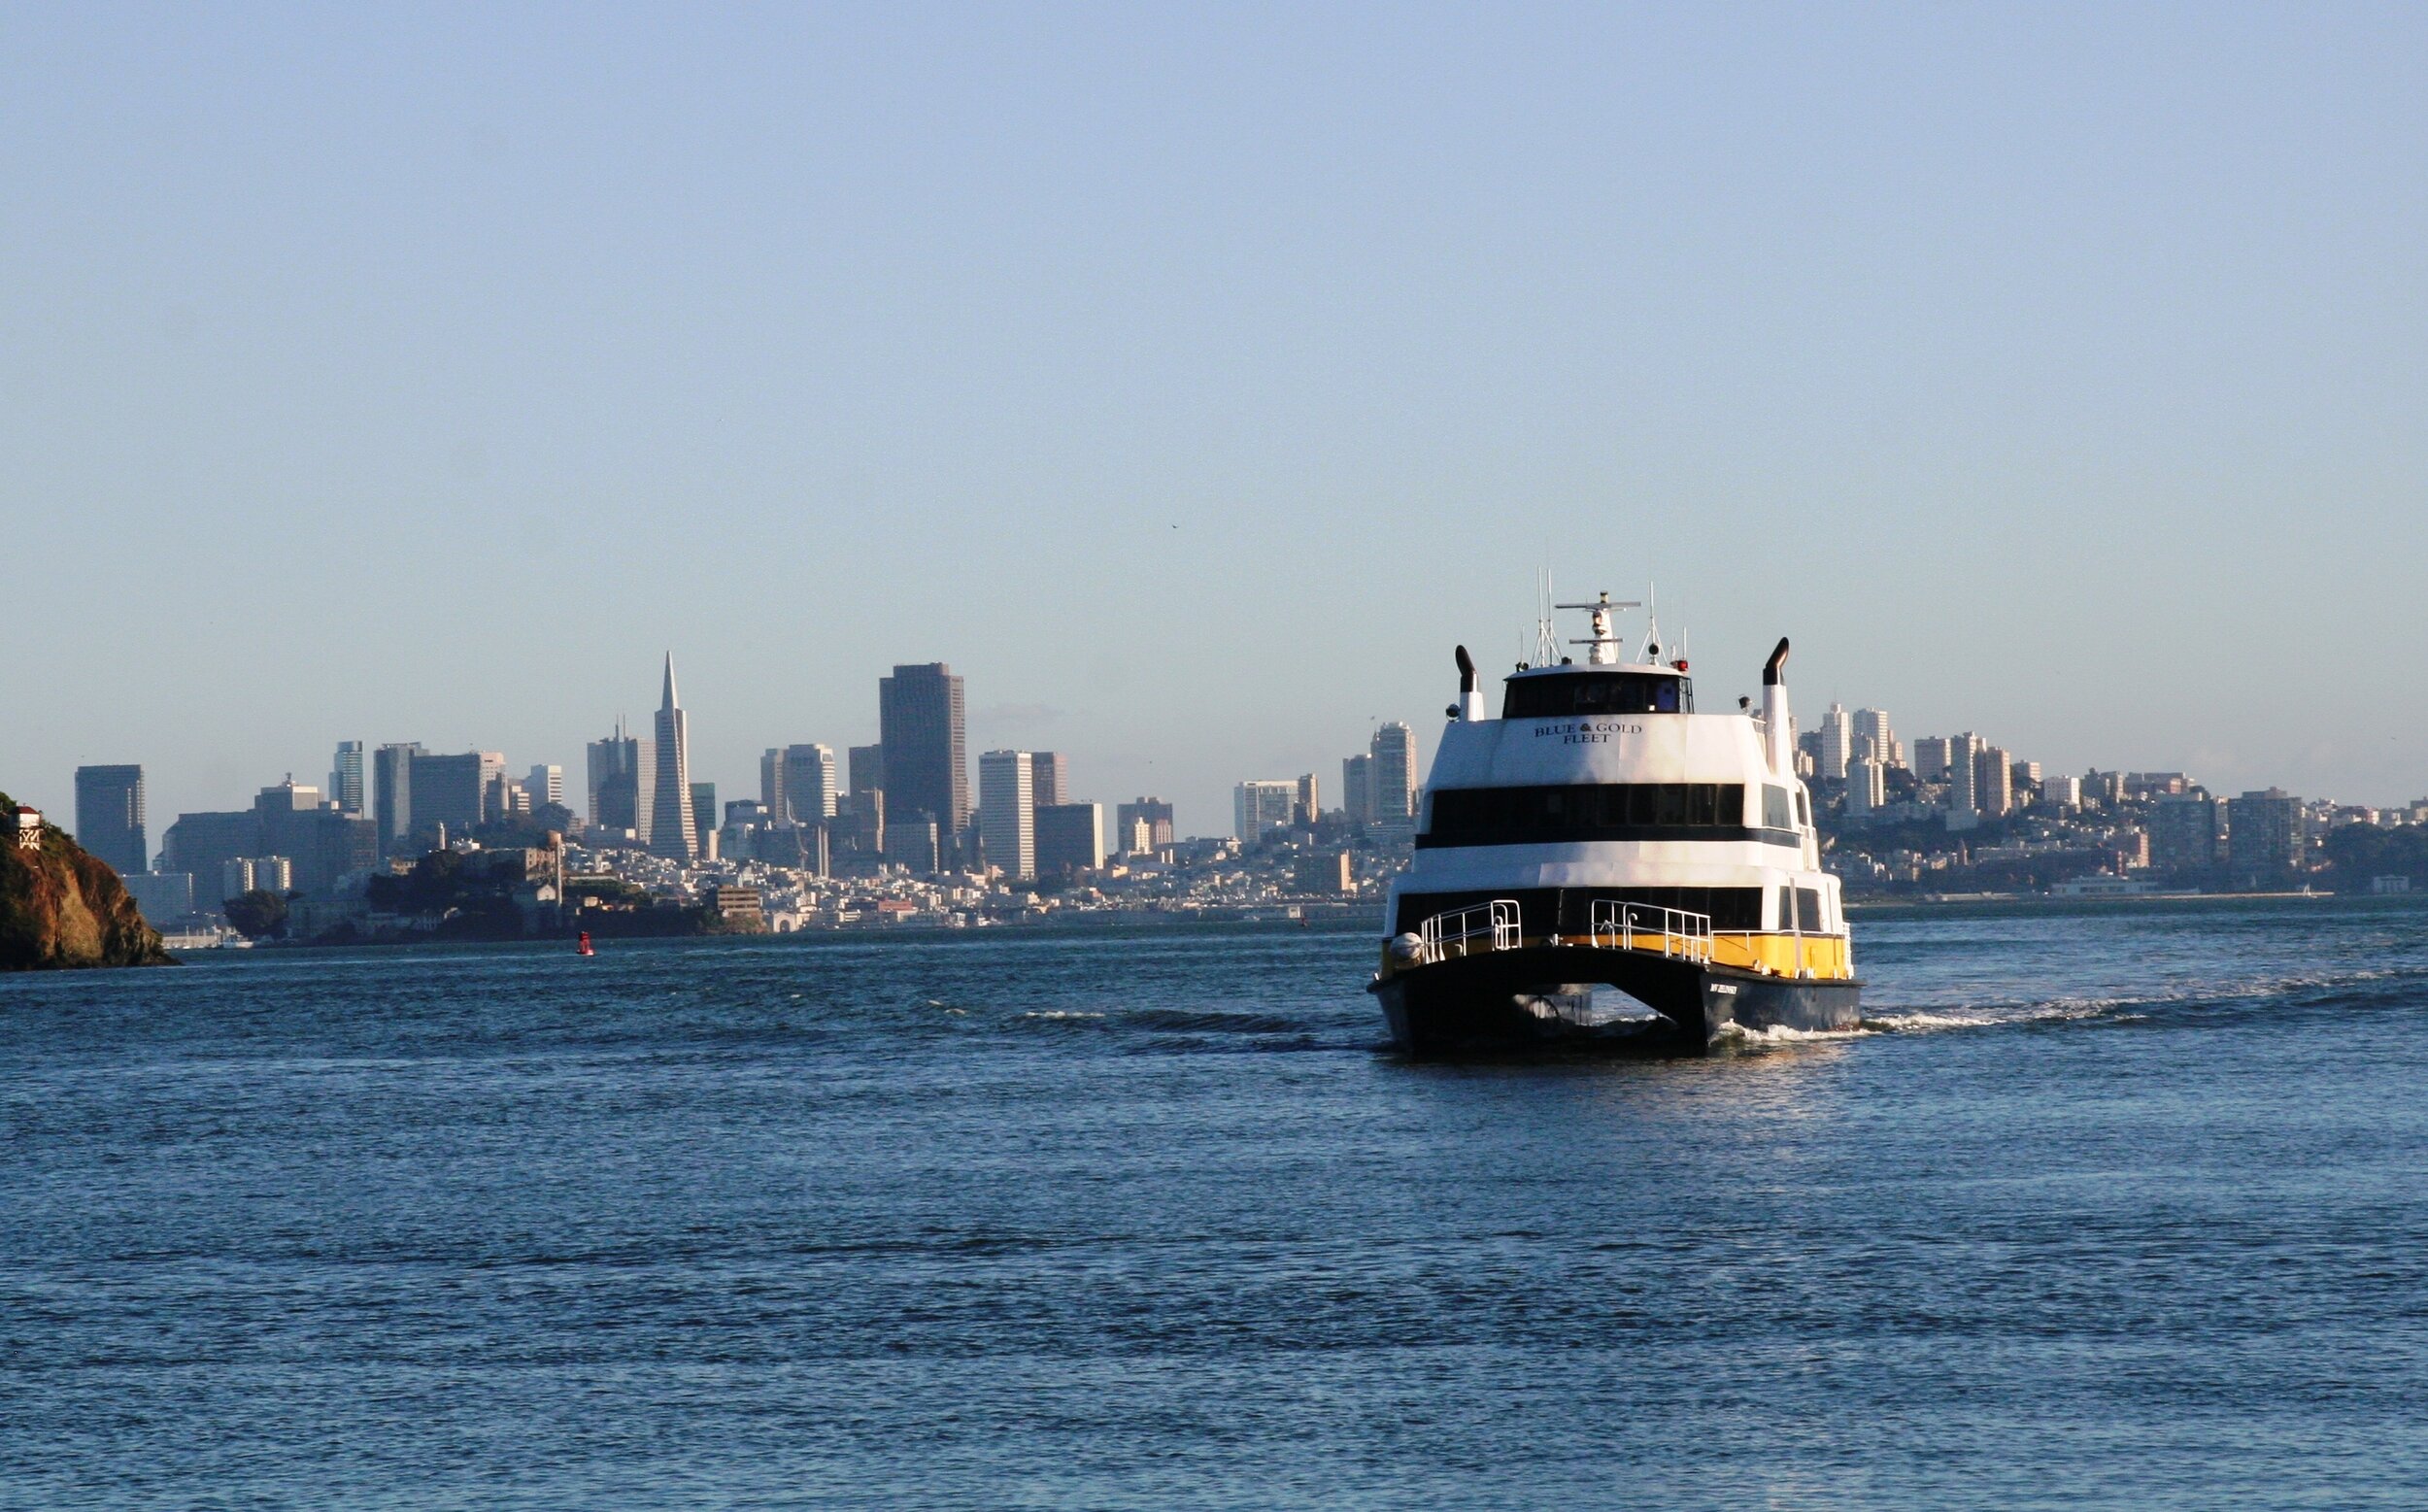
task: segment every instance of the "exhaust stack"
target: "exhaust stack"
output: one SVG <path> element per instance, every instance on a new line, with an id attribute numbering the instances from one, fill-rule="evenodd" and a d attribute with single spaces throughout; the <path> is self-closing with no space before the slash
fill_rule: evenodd
<path id="1" fill-rule="evenodd" d="M 1477 671 L 1467 649 L 1462 645 L 1456 648 L 1456 661 L 1460 674 L 1460 693 L 1457 717 L 1463 721 L 1478 721 L 1484 719 L 1482 695 L 1479 689 Z"/>
<path id="2" fill-rule="evenodd" d="M 1763 668 L 1763 717 L 1765 723 L 1766 753 L 1770 769 L 1781 778 L 1792 778 L 1794 773 L 1794 750 L 1789 700 L 1782 672 L 1790 652 L 1789 639 L 1782 637 Z"/>

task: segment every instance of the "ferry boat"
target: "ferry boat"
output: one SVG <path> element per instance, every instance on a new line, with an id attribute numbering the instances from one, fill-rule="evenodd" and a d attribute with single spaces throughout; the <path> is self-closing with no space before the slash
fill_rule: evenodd
<path id="1" fill-rule="evenodd" d="M 1782 637 L 1763 670 L 1762 707 L 1698 713 L 1686 657 L 1664 660 L 1655 622 L 1632 661 L 1612 628 L 1617 613 L 1642 606 L 1600 594 L 1594 603 L 1555 605 L 1590 616 L 1582 661 L 1560 654 L 1546 617 L 1535 655 L 1505 678 L 1499 718 L 1488 717 L 1473 661 L 1459 646 L 1460 690 L 1421 796 L 1413 862 L 1390 892 L 1380 968 L 1372 983 L 1399 1051 L 1421 1058 L 1570 1047 L 1619 1054 L 1703 1055 L 1741 1032 L 1843 1030 L 1858 1024 L 1860 991 L 1837 879 L 1822 870 L 1808 790 L 1797 775 Z"/>

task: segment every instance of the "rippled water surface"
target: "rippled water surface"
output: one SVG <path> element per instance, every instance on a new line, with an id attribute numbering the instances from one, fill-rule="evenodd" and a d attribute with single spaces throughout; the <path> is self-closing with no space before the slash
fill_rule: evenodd
<path id="1" fill-rule="evenodd" d="M 2428 910 L 2395 901 L 2169 905 L 1875 917 L 1858 923 L 1871 1026 L 1685 1064 L 1415 1067 L 1381 1053 L 1367 934 L 1271 930 L 614 944 L 590 961 L 558 947 L 203 956 L 180 970 L 0 979 L 0 1507 L 897 1505 L 2422 1506 L 2428 1493 Z"/>

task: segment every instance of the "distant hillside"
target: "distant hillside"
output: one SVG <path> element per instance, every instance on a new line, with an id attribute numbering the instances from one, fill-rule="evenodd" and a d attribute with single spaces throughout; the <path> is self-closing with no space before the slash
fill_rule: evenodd
<path id="1" fill-rule="evenodd" d="M 172 964 L 157 931 L 146 922 L 113 868 L 86 853 L 55 825 L 44 824 L 39 849 L 19 848 L 17 804 L 0 792 L 0 970 Z"/>

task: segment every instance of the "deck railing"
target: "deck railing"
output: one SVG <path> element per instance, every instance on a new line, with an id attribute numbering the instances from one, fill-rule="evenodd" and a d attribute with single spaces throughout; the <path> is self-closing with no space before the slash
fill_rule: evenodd
<path id="1" fill-rule="evenodd" d="M 1652 904 L 1599 898 L 1593 902 L 1590 924 L 1592 944 L 1601 947 L 1633 950 L 1658 950 L 1662 955 L 1710 964 L 1713 955 L 1713 934 L 1710 915 Z"/>
<path id="2" fill-rule="evenodd" d="M 1422 961 L 1431 963 L 1479 953 L 1516 949 L 1522 941 L 1518 902 L 1508 899 L 1500 899 L 1439 914 L 1422 923 L 1418 931 L 1422 946 Z"/>

